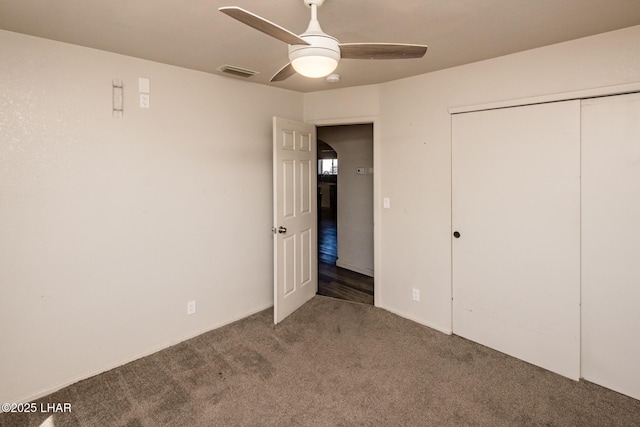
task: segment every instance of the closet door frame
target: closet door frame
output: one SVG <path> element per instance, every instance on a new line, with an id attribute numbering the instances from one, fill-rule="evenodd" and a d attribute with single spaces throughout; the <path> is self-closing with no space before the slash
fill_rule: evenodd
<path id="1" fill-rule="evenodd" d="M 507 100 L 481 104 L 451 107 L 447 110 L 451 115 L 512 107 L 541 104 L 560 101 L 575 100 L 581 101 L 596 98 L 640 93 L 640 82 L 626 84 L 593 88 L 576 91 L 552 94 L 534 97 Z M 589 380 L 640 400 L 640 390 L 634 389 L 624 389 L 614 382 L 602 379 L 590 372 L 591 368 L 588 366 L 591 362 L 585 348 L 585 335 L 590 334 L 589 325 L 584 322 L 584 313 L 585 307 L 581 307 L 581 320 L 580 325 L 581 329 L 580 350 L 581 363 L 580 372 L 580 378 L 584 377 Z M 581 294 L 583 291 L 584 274 L 588 276 L 589 272 L 582 268 L 581 273 Z M 640 356 L 635 354 L 627 357 L 633 365 Z M 581 187 L 581 204 L 584 189 Z M 584 242 L 581 241 L 581 253 L 583 249 Z M 583 239 L 583 232 L 581 227 L 581 240 Z M 636 386 L 640 383 L 634 379 Z M 617 332 L 610 329 L 611 334 Z M 454 329 L 452 315 L 452 330 Z M 453 312 L 453 298 L 452 300 L 452 314 Z M 580 263 L 583 263 L 582 254 Z M 452 283 L 452 295 L 453 293 L 453 281 Z M 589 291 L 587 288 L 587 299 Z M 581 205 L 581 215 L 583 214 Z"/>

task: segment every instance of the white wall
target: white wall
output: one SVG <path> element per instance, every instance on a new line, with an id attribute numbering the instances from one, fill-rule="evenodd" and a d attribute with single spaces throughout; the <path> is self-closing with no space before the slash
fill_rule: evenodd
<path id="1" fill-rule="evenodd" d="M 362 121 L 354 120 L 349 120 L 349 123 L 366 123 L 371 121 L 370 117 L 377 116 L 380 111 L 380 102 L 379 93 L 380 87 L 376 85 L 356 87 L 318 92 L 306 93 L 304 96 L 304 120 L 321 125 L 326 121 L 331 122 L 328 124 L 345 124 L 343 123 L 337 123 L 332 119 L 354 119 L 362 117 L 368 118 Z"/>
<path id="2" fill-rule="evenodd" d="M 338 253 L 337 266 L 371 276 L 374 275 L 373 230 L 373 175 L 368 170 L 373 167 L 373 126 L 368 123 L 358 125 L 318 127 L 318 138 L 329 144 L 337 153 L 338 157 L 337 215 Z M 355 170 L 360 167 L 364 167 L 366 174 L 358 175 Z"/>
<path id="3" fill-rule="evenodd" d="M 451 331 L 451 180 L 450 121 L 448 107 L 606 86 L 640 81 L 640 26 L 384 84 L 303 95 L 179 68 L 6 32 L 0 32 L 0 215 L 0 343 L 0 401 L 24 400 L 264 308 L 272 303 L 271 168 L 271 115 L 321 122 L 375 116 L 377 248 L 376 297 L 377 305 L 445 332 Z M 125 117 L 117 121 L 111 117 L 111 79 L 125 80 Z M 137 109 L 137 77 L 151 78 L 151 110 Z M 190 298 L 198 301 L 198 314 L 187 317 L 185 304 Z M 421 302 L 411 302 L 411 287 L 421 289 Z M 391 197 L 391 210 L 381 210 L 381 196 Z"/>
<path id="4" fill-rule="evenodd" d="M 385 197 L 391 198 L 391 209 L 382 209 L 377 225 L 379 250 L 376 280 L 377 305 L 444 332 L 451 332 L 451 119 L 447 111 L 449 107 L 586 89 L 640 81 L 640 26 L 630 28 L 445 70 L 374 86 L 305 94 L 305 119 L 315 121 L 337 120 L 341 118 L 376 115 L 380 153 L 375 153 L 380 163 L 375 172 L 380 183 L 378 203 Z M 421 302 L 411 301 L 413 287 L 421 290 Z M 346 112 L 342 105 L 351 106 Z"/>
<path id="5" fill-rule="evenodd" d="M 302 119 L 303 96 L 296 93 L 76 46 L 0 31 L 0 293 L 0 401 L 17 401 L 34 397 L 270 306 L 273 302 L 272 279 L 272 203 L 271 116 Z M 124 80 L 124 119 L 112 119 L 112 81 L 115 77 Z M 151 78 L 150 110 L 138 108 L 137 77 Z M 186 302 L 197 300 L 197 314 L 186 316 Z"/>

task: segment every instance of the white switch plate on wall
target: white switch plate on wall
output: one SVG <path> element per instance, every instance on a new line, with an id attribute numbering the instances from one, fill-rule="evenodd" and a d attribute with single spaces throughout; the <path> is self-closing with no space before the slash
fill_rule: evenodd
<path id="1" fill-rule="evenodd" d="M 146 94 L 150 93 L 150 83 L 148 78 L 144 78 L 140 77 L 139 80 L 139 92 L 142 93 L 146 93 Z"/>

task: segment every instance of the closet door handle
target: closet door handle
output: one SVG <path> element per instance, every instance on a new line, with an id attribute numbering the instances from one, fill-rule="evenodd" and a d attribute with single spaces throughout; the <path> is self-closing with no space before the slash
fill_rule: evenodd
<path id="1" fill-rule="evenodd" d="M 457 231 L 454 231 L 453 233 L 453 237 L 457 239 L 458 238 L 462 235 Z"/>
<path id="2" fill-rule="evenodd" d="M 278 233 L 283 234 L 287 232 L 287 229 L 285 227 L 281 226 L 278 229 Z"/>

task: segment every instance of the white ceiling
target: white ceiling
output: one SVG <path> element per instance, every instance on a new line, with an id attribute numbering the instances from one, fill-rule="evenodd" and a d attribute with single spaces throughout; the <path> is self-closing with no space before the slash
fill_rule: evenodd
<path id="1" fill-rule="evenodd" d="M 234 5 L 246 9 L 298 34 L 306 29 L 311 11 L 300 0 L 0 0 L 0 28 L 212 73 L 221 65 L 228 64 L 259 71 L 250 81 L 305 92 L 384 82 L 640 24 L 640 0 L 327 0 L 319 10 L 319 19 L 324 31 L 342 42 L 387 42 L 426 44 L 430 47 L 424 58 L 407 60 L 342 60 L 336 72 L 343 76 L 339 83 L 330 84 L 322 79 L 309 79 L 296 75 L 283 82 L 269 83 L 271 76 L 288 62 L 286 44 L 257 31 L 217 11 L 217 7 Z"/>

